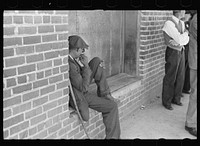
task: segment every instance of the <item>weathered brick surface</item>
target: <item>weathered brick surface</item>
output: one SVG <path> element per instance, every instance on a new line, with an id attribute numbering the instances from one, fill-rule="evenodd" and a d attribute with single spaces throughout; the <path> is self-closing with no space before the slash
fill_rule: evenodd
<path id="1" fill-rule="evenodd" d="M 59 55 L 59 51 L 55 50 L 50 52 L 50 50 L 57 49 L 67 49 L 66 41 L 68 33 L 67 19 L 68 12 L 64 14 L 66 15 L 54 13 L 57 11 L 22 11 L 4 11 L 3 20 L 3 34 L 4 38 L 3 43 L 3 66 L 4 64 L 3 73 L 3 123 L 4 139 L 22 139 L 37 138 L 41 139 L 46 137 L 57 138 L 58 135 L 56 131 L 64 128 L 62 124 L 59 124 L 69 117 L 68 102 L 68 98 L 63 98 L 63 90 L 67 89 L 68 83 L 60 84 L 63 88 L 60 90 L 56 90 L 57 84 L 63 81 L 63 73 L 68 72 L 66 69 L 61 75 L 60 68 L 63 64 L 62 59 Z M 58 37 L 58 33 L 56 31 L 64 35 Z M 63 135 L 68 133 L 68 130 L 65 130 Z M 66 53 L 63 57 L 67 57 Z M 60 98 L 58 101 L 55 99 Z M 68 105 L 64 107 L 63 105 Z"/>

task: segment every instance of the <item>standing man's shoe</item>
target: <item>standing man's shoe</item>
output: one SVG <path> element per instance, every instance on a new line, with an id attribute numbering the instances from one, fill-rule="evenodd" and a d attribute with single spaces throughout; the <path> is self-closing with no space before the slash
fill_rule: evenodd
<path id="1" fill-rule="evenodd" d="M 184 105 L 180 102 L 176 102 L 172 101 L 172 103 L 180 106 L 182 106 Z"/>
<path id="2" fill-rule="evenodd" d="M 173 107 L 169 105 L 163 105 L 166 109 L 171 110 L 173 110 Z"/>
<path id="3" fill-rule="evenodd" d="M 197 129 L 192 127 L 189 127 L 185 126 L 185 130 L 187 131 L 192 135 L 197 137 Z"/>

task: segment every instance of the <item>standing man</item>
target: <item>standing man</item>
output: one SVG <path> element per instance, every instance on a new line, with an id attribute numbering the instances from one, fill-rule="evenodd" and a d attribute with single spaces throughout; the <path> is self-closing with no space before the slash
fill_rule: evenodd
<path id="1" fill-rule="evenodd" d="M 170 19 L 166 21 L 162 30 L 163 30 L 165 42 L 167 46 L 166 50 L 165 59 L 166 62 L 165 67 L 165 75 L 163 81 L 162 102 L 163 106 L 167 109 L 169 110 L 173 110 L 171 103 L 181 106 L 182 106 L 181 100 L 181 96 L 184 82 L 185 66 L 185 62 L 184 45 L 185 45 L 189 42 L 189 38 L 188 33 L 185 28 L 184 22 L 180 19 L 184 17 L 185 15 L 185 11 L 183 10 L 173 10 L 173 15 Z"/>
<path id="2" fill-rule="evenodd" d="M 190 70 L 190 79 L 191 91 L 189 99 L 189 103 L 187 112 L 186 116 L 185 129 L 191 134 L 195 136 L 197 136 L 197 13 L 195 10 L 195 13 L 191 21 L 189 30 L 190 36 L 189 49 L 188 58 Z"/>
<path id="3" fill-rule="evenodd" d="M 106 139 L 120 139 L 120 127 L 117 102 L 116 103 L 114 98 L 111 96 L 110 89 L 107 82 L 106 78 L 105 69 L 101 60 L 97 57 L 93 58 L 88 64 L 88 58 L 84 54 L 85 50 L 89 47 L 81 37 L 76 35 L 73 35 L 68 37 L 69 45 L 69 56 L 68 60 L 69 64 L 69 79 L 70 79 L 78 107 L 83 120 L 88 122 L 89 118 L 89 107 L 97 111 L 102 113 L 103 118 L 103 122 L 105 126 Z M 90 84 L 93 78 L 97 86 L 97 95 L 89 94 L 88 89 Z M 69 102 L 70 106 L 75 109 L 75 106 L 71 97 L 70 96 Z"/>

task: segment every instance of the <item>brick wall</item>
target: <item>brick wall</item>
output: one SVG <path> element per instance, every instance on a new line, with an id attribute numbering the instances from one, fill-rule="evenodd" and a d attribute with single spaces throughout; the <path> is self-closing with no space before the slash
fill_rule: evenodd
<path id="1" fill-rule="evenodd" d="M 143 79 L 142 81 L 142 85 L 144 96 L 148 96 L 148 92 L 152 90 L 153 89 L 161 87 L 164 74 L 165 56 L 165 49 L 166 47 L 164 43 L 163 33 L 161 29 L 162 29 L 163 26 L 165 21 L 172 15 L 172 11 L 155 11 L 149 10 L 147 11 L 141 11 L 140 16 L 141 21 L 140 24 L 140 40 L 139 61 L 139 71 L 140 77 L 141 75 Z"/>
<path id="2" fill-rule="evenodd" d="M 68 63 L 67 59 L 68 49 L 68 44 L 66 40 L 68 36 L 68 11 L 4 11 L 3 20 L 3 34 L 4 36 L 3 61 L 3 131 L 5 139 L 41 138 L 56 138 L 64 135 L 72 128 L 65 123 L 69 120 L 68 97 Z"/>

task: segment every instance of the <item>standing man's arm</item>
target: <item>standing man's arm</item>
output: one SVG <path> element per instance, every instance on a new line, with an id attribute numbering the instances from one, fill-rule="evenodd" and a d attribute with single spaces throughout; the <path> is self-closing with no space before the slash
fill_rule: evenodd
<path id="1" fill-rule="evenodd" d="M 189 39 L 188 32 L 186 31 L 182 34 L 177 30 L 173 22 L 169 21 L 166 21 L 162 30 L 177 43 L 181 46 L 186 45 L 189 41 Z"/>

